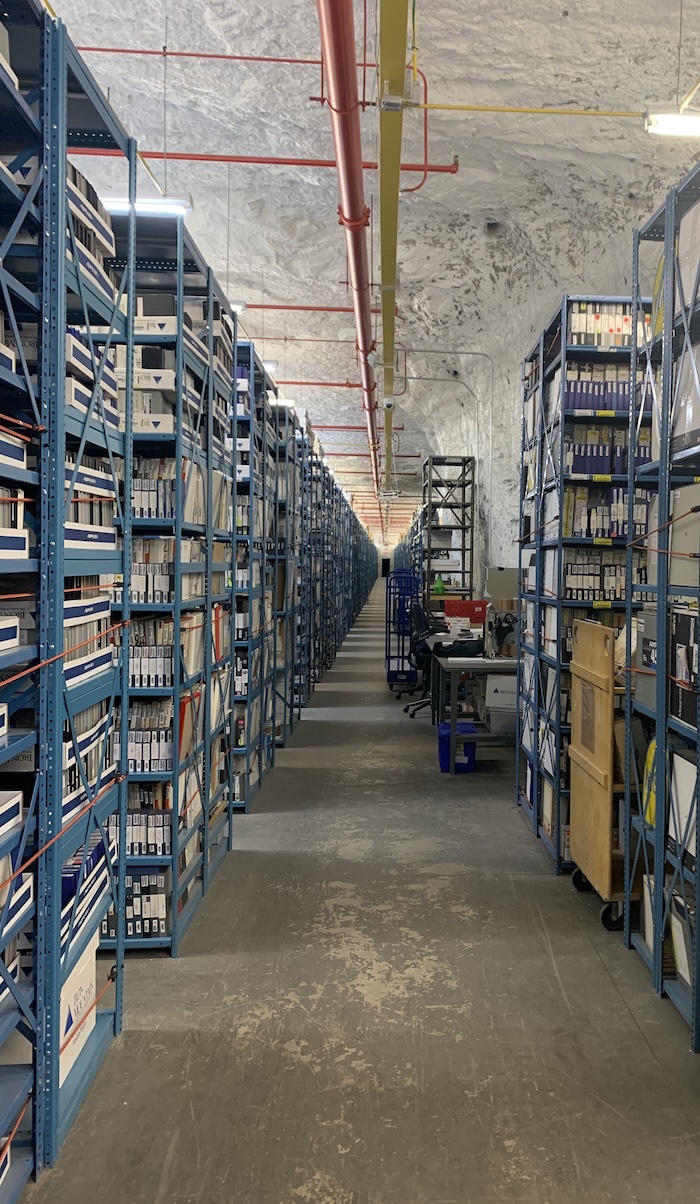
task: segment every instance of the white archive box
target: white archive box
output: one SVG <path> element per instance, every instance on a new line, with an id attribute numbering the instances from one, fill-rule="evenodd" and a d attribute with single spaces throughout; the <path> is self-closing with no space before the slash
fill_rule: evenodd
<path id="1" fill-rule="evenodd" d="M 695 918 L 694 899 L 684 900 L 679 893 L 674 892 L 671 898 L 669 911 L 670 927 L 677 974 L 690 989 L 692 981 L 693 947 L 693 933 L 695 929 Z"/>
<path id="2" fill-rule="evenodd" d="M 62 1086 L 95 1027 L 97 1009 L 93 1006 L 96 995 L 96 954 L 99 942 L 99 928 L 90 941 L 80 960 L 68 976 L 60 992 L 59 1031 L 60 1052 L 59 1059 L 59 1087 Z"/>
<path id="3" fill-rule="evenodd" d="M 23 792 L 15 790 L 0 790 L 0 837 L 4 838 L 11 831 L 21 825 L 23 808 Z"/>
<path id="4" fill-rule="evenodd" d="M 5 1152 L 0 1160 L 0 1187 L 5 1180 L 9 1172 L 11 1164 L 11 1153 L 12 1145 L 8 1141 L 9 1134 L 5 1134 L 0 1141 L 0 1149 L 4 1149 Z"/>
<path id="5" fill-rule="evenodd" d="M 35 635 L 35 623 L 36 603 L 33 598 L 31 601 L 7 602 L 0 602 L 0 617 L 15 618 L 19 623 L 19 645 L 33 644 Z"/>
<path id="6" fill-rule="evenodd" d="M 5 616 L 0 618 L 0 652 L 4 652 L 16 648 L 20 646 L 20 619 L 16 616 Z"/>
<path id="7" fill-rule="evenodd" d="M 2 434 L 0 437 L 0 464 L 6 464 L 16 468 L 26 469 L 27 465 L 27 460 L 26 445 L 18 438 L 10 434 Z"/>
<path id="8" fill-rule="evenodd" d="M 694 510 L 700 503 L 700 484 L 690 484 L 671 491 L 669 499 L 669 517 L 676 516 L 669 530 L 669 586 L 697 586 L 698 578 L 697 556 L 700 551 L 700 515 Z M 657 585 L 658 544 L 659 535 L 655 533 L 647 538 L 647 579 L 650 585 Z M 654 533 L 658 527 L 658 498 L 656 494 L 649 506 L 649 529 Z"/>
<path id="9" fill-rule="evenodd" d="M 678 279 L 676 284 L 675 311 L 677 315 L 681 308 L 681 288 L 684 307 L 690 306 L 696 299 L 693 295 L 695 286 L 697 265 L 700 257 L 700 204 L 695 204 L 681 219 L 679 225 L 677 258 L 678 264 Z"/>
<path id="10" fill-rule="evenodd" d="M 672 772 L 671 795 L 668 828 L 668 836 L 679 856 L 686 852 L 695 862 L 697 854 L 697 805 L 695 799 L 697 776 L 697 755 L 694 750 L 679 749 L 672 752 Z"/>
<path id="11" fill-rule="evenodd" d="M 16 357 L 14 351 L 8 346 L 0 341 L 0 367 L 10 372 L 14 373 L 16 369 Z"/>
<path id="12" fill-rule="evenodd" d="M 488 674 L 486 678 L 486 689 L 485 704 L 488 709 L 506 710 L 515 712 L 517 696 L 517 680 L 516 675 L 504 674 Z"/>

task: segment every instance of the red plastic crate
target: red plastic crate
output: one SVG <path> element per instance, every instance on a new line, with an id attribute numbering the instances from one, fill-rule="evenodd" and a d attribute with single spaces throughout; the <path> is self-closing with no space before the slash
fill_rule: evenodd
<path id="1" fill-rule="evenodd" d="M 488 602 L 484 600 L 465 600 L 444 598 L 444 613 L 446 617 L 459 617 L 466 618 L 478 625 L 484 625 Z"/>

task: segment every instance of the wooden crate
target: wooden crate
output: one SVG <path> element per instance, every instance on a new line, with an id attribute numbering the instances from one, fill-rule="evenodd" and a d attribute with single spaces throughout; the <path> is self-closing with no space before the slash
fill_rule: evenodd
<path id="1" fill-rule="evenodd" d="M 596 623 L 578 620 L 574 623 L 572 660 L 570 666 L 572 681 L 572 726 L 569 753 L 571 762 L 570 789 L 570 834 L 572 859 L 605 902 L 622 901 L 624 889 L 624 857 L 622 852 L 613 848 L 614 795 L 624 790 L 623 784 L 614 782 L 615 634 L 612 629 Z"/>

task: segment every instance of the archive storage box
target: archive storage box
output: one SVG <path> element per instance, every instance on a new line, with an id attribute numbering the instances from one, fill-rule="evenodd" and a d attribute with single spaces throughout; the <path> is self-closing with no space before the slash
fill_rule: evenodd
<path id="1" fill-rule="evenodd" d="M 93 1002 L 96 995 L 96 955 L 99 939 L 99 930 L 91 939 L 81 959 L 68 976 L 61 990 L 60 999 L 60 1031 L 59 1084 L 62 1085 L 77 1059 L 96 1023 L 96 1010 Z"/>

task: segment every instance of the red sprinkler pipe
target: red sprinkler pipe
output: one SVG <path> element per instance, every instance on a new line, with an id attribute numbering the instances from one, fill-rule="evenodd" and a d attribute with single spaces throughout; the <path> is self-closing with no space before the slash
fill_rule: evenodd
<path id="1" fill-rule="evenodd" d="M 297 65 L 322 66 L 322 60 L 318 58 L 298 58 L 269 56 L 241 55 L 226 53 L 183 51 L 175 51 L 167 49 L 151 49 L 93 46 L 77 46 L 79 52 L 101 53 L 119 55 L 212 60 Z M 358 62 L 357 67 L 375 68 L 377 64 L 372 62 Z"/>
<path id="2" fill-rule="evenodd" d="M 329 306 L 297 305 L 261 304 L 251 303 L 246 305 L 246 310 L 272 310 L 298 312 L 346 313 L 355 313 L 352 307 Z M 371 311 L 376 314 L 381 313 L 381 309 L 377 308 Z"/>
<path id="3" fill-rule="evenodd" d="M 380 491 L 377 420 L 377 393 L 373 369 L 368 358 L 375 346 L 372 333 L 369 267 L 366 228 L 369 222 L 369 211 L 365 205 L 359 98 L 357 84 L 353 0 L 317 0 L 322 56 L 325 70 L 340 194 L 339 217 L 345 231 L 350 284 L 352 288 L 358 351 L 363 388 L 363 408 L 366 415 L 369 454 L 375 493 Z"/>
<path id="4" fill-rule="evenodd" d="M 264 337 L 256 341 L 263 343 L 268 342 L 293 342 L 348 345 L 355 346 L 355 339 L 302 337 L 283 335 L 272 335 L 265 333 Z"/>
<path id="5" fill-rule="evenodd" d="M 337 160 L 291 157 L 253 156 L 182 151 L 144 150 L 138 152 L 139 158 L 143 160 L 249 165 L 293 166 L 311 168 L 334 168 L 338 166 Z M 451 164 L 428 164 L 406 163 L 401 165 L 401 171 L 419 173 L 457 174 L 459 170 L 459 161 L 455 158 Z M 98 146 L 76 147 L 70 146 L 67 151 L 72 155 L 89 155 L 103 157 L 122 157 L 122 152 L 117 149 Z M 361 161 L 360 167 L 367 170 L 378 170 L 377 161 Z"/>
<path id="6" fill-rule="evenodd" d="M 317 387 L 328 388 L 363 389 L 363 383 L 354 383 L 347 381 L 343 382 L 337 381 L 303 381 L 279 380 L 275 378 L 278 385 L 298 387 Z"/>
<path id="7" fill-rule="evenodd" d="M 324 450 L 324 458 L 331 457 L 354 458 L 372 459 L 371 451 L 366 453 L 362 452 L 328 452 Z M 396 454 L 392 459 L 418 459 L 423 458 L 418 454 Z"/>
<path id="8" fill-rule="evenodd" d="M 321 425 L 313 423 L 313 431 L 337 431 L 341 430 L 356 431 L 364 431 L 366 427 L 358 425 L 347 425 L 343 424 L 339 425 Z M 399 426 L 393 425 L 393 431 L 404 431 L 404 425 Z M 378 428 L 381 433 L 384 428 Z"/>

